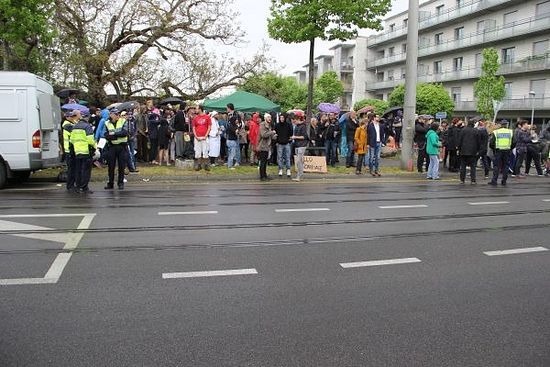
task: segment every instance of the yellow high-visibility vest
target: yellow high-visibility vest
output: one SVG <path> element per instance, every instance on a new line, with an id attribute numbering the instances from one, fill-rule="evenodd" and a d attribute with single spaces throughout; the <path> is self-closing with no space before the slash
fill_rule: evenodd
<path id="1" fill-rule="evenodd" d="M 495 148 L 499 150 L 510 150 L 511 148 L 513 136 L 513 131 L 510 129 L 505 128 L 496 129 L 493 133 L 495 137 Z"/>
<path id="2" fill-rule="evenodd" d="M 107 120 L 105 124 L 106 127 L 108 132 L 120 132 L 123 128 L 126 121 L 123 117 L 116 121 L 116 126 L 112 124 L 111 120 Z M 116 145 L 126 143 L 128 142 L 128 136 L 123 136 L 111 141 L 112 144 Z"/>

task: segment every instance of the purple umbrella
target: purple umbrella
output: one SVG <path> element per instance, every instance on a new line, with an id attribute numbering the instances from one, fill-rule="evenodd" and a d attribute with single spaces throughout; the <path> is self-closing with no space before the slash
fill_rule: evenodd
<path id="1" fill-rule="evenodd" d="M 61 106 L 61 109 L 65 111 L 69 111 L 78 110 L 83 114 L 87 114 L 89 111 L 89 109 L 85 106 L 78 104 L 66 104 Z"/>
<path id="2" fill-rule="evenodd" d="M 335 104 L 327 103 L 320 103 L 318 106 L 319 111 L 325 113 L 340 113 L 340 107 Z"/>

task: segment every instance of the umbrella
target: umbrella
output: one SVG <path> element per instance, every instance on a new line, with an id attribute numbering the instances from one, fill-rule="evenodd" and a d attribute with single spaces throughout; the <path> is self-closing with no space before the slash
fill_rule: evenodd
<path id="1" fill-rule="evenodd" d="M 319 111 L 326 113 L 339 113 L 340 111 L 340 107 L 335 104 L 329 103 L 320 103 L 318 106 Z"/>
<path id="2" fill-rule="evenodd" d="M 67 98 L 72 94 L 76 94 L 80 93 L 80 90 L 76 89 L 72 89 L 68 88 L 69 89 L 64 89 L 60 90 L 57 94 L 58 97 L 63 98 Z"/>
<path id="3" fill-rule="evenodd" d="M 129 111 L 139 107 L 140 106 L 139 102 L 135 101 L 127 101 L 129 102 L 124 102 L 117 106 L 116 108 L 121 111 L 125 111 L 123 110 Z"/>
<path id="4" fill-rule="evenodd" d="M 375 108 L 374 106 L 365 106 L 357 111 L 357 112 L 359 115 L 367 113 L 372 112 L 376 109 Z"/>
<path id="5" fill-rule="evenodd" d="M 86 107 L 82 105 L 78 104 L 66 104 L 62 106 L 61 105 L 61 109 L 65 111 L 69 111 L 78 110 L 83 114 L 85 114 L 89 113 L 89 109 Z"/>
<path id="6" fill-rule="evenodd" d="M 110 110 L 119 106 L 120 105 L 122 104 L 118 102 L 115 103 L 113 103 L 107 106 L 106 109 L 109 110 Z"/>
<path id="7" fill-rule="evenodd" d="M 425 114 L 421 115 L 419 115 L 418 118 L 428 119 L 432 119 L 434 118 L 433 115 Z"/>
<path id="8" fill-rule="evenodd" d="M 299 109 L 292 109 L 288 111 L 287 110 L 287 114 L 293 114 L 297 116 L 302 118 L 305 117 L 305 112 L 303 110 Z"/>
<path id="9" fill-rule="evenodd" d="M 85 100 L 79 100 L 79 104 L 81 105 L 88 106 L 89 102 Z"/>
<path id="10" fill-rule="evenodd" d="M 398 107 L 393 107 L 385 111 L 382 117 L 385 118 L 387 118 L 387 114 L 388 115 L 391 113 L 396 113 L 398 111 L 403 110 L 403 107 L 402 107 L 396 106 Z"/>
<path id="11" fill-rule="evenodd" d="M 182 109 L 185 108 L 186 104 L 186 102 L 176 97 L 170 97 L 164 99 L 159 102 L 159 105 L 166 105 L 168 104 L 177 105 L 179 104 Z"/>

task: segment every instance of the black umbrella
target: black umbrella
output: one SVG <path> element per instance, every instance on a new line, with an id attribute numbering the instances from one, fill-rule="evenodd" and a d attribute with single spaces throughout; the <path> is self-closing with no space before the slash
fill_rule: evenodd
<path id="1" fill-rule="evenodd" d="M 58 97 L 63 98 L 67 98 L 71 95 L 80 93 L 80 90 L 76 89 L 72 89 L 68 88 L 69 89 L 64 89 L 60 90 L 57 94 Z"/>
<path id="2" fill-rule="evenodd" d="M 117 106 L 116 108 L 121 111 L 125 111 L 133 110 L 139 107 L 140 106 L 139 102 L 135 101 L 127 101 L 129 102 L 124 102 Z"/>
<path id="3" fill-rule="evenodd" d="M 186 102 L 176 97 L 170 97 L 164 99 L 159 102 L 159 105 L 165 105 L 169 104 L 176 105 L 180 105 L 181 110 L 182 109 L 185 108 L 186 104 Z"/>
<path id="4" fill-rule="evenodd" d="M 395 106 L 397 107 L 388 108 L 390 109 L 386 110 L 382 116 L 383 118 L 387 118 L 387 114 L 388 115 L 391 113 L 395 114 L 396 112 L 400 110 L 402 111 L 403 109 L 403 107 Z"/>

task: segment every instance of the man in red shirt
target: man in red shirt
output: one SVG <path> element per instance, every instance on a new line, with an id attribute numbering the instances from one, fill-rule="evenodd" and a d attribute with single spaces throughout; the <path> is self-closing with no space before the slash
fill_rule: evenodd
<path id="1" fill-rule="evenodd" d="M 192 126 L 194 138 L 194 148 L 196 161 L 195 164 L 195 170 L 200 170 L 202 166 L 208 171 L 209 169 L 208 163 L 209 157 L 209 149 L 208 138 L 211 127 L 211 119 L 209 115 L 205 114 L 203 106 L 199 106 L 197 110 L 198 114 L 192 119 Z"/>

